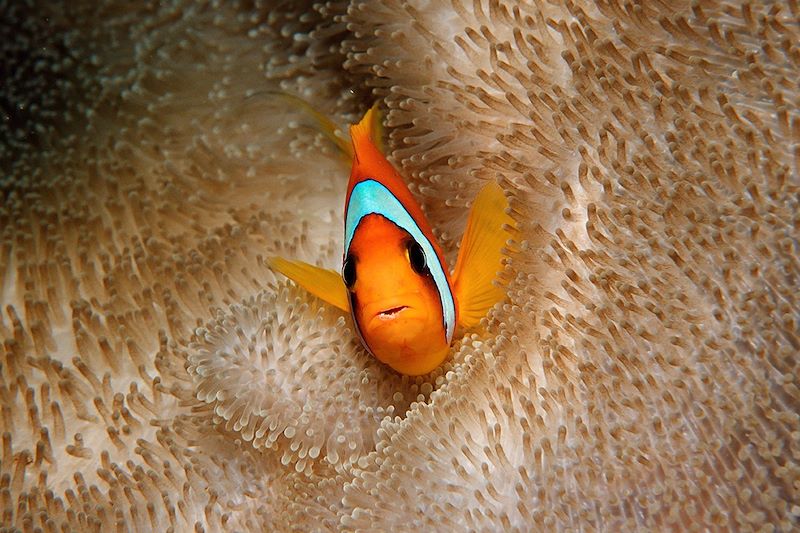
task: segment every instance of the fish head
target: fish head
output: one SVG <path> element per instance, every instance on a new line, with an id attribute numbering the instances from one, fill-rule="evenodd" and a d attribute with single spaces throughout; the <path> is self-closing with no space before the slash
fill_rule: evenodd
<path id="1" fill-rule="evenodd" d="M 371 214 L 362 218 L 355 232 L 344 260 L 342 275 L 348 289 L 353 318 L 364 344 L 375 357 L 403 374 L 416 375 L 427 373 L 441 363 L 449 350 L 445 332 L 441 300 L 428 264 L 428 259 L 421 246 L 409 233 L 380 214 Z"/>

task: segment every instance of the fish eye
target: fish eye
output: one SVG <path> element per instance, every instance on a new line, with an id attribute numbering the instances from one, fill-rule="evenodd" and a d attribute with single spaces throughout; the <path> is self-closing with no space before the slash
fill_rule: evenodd
<path id="1" fill-rule="evenodd" d="M 420 245 L 415 241 L 410 241 L 407 246 L 408 259 L 413 270 L 419 274 L 426 274 L 428 271 L 425 255 Z"/>
<path id="2" fill-rule="evenodd" d="M 355 260 L 351 253 L 345 259 L 342 269 L 342 277 L 345 284 L 348 289 L 351 289 L 355 283 L 356 279 L 356 275 Z"/>

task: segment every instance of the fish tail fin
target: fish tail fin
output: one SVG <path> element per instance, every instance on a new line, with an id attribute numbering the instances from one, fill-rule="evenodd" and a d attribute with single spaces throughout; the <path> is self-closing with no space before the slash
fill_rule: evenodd
<path id="1" fill-rule="evenodd" d="M 318 128 L 337 148 L 347 159 L 348 161 L 352 161 L 353 155 L 353 149 L 350 143 L 342 135 L 342 129 L 323 113 L 318 110 L 307 101 L 302 98 L 286 92 L 280 91 L 265 90 L 254 93 L 247 98 L 251 98 L 260 95 L 265 95 L 279 99 L 304 113 L 312 119 Z"/>
<path id="2" fill-rule="evenodd" d="M 514 221 L 506 212 L 508 204 L 502 189 L 496 182 L 492 181 L 483 187 L 476 198 L 470 212 L 465 232 L 461 244 L 453 276 L 453 284 L 458 306 L 459 324 L 467 329 L 476 326 L 492 306 L 503 299 L 505 295 L 505 288 L 495 281 L 498 272 L 502 270 L 503 248 L 510 237 L 514 227 Z"/>
<path id="3" fill-rule="evenodd" d="M 268 259 L 268 266 L 273 270 L 281 273 L 314 295 L 342 310 L 349 311 L 349 300 L 346 288 L 340 274 L 334 271 L 318 267 L 299 261 L 288 260 L 280 257 L 272 257 Z"/>
<path id="4" fill-rule="evenodd" d="M 381 153 L 384 153 L 383 134 L 382 115 L 376 102 L 365 114 L 358 124 L 350 126 L 350 134 L 352 141 L 354 156 L 358 158 L 359 147 L 364 146 L 367 141 L 374 145 Z"/>

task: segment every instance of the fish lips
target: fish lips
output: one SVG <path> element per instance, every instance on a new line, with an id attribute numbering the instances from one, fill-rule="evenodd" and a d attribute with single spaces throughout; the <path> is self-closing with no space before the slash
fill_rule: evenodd
<path id="1" fill-rule="evenodd" d="M 375 317 L 380 320 L 387 321 L 393 320 L 399 316 L 403 312 L 410 307 L 402 304 L 401 306 L 396 306 L 385 310 L 378 313 Z"/>
<path id="2" fill-rule="evenodd" d="M 402 318 L 410 317 L 413 313 L 414 308 L 406 303 L 401 303 L 397 300 L 393 299 L 394 300 L 374 303 L 365 306 L 363 316 L 371 328 L 376 328 L 387 324 Z"/>
<path id="3" fill-rule="evenodd" d="M 376 319 L 383 321 L 389 321 L 394 320 L 402 315 L 406 311 L 411 309 L 409 305 L 399 304 L 401 305 L 387 306 L 378 306 L 378 310 L 368 314 L 373 320 Z"/>

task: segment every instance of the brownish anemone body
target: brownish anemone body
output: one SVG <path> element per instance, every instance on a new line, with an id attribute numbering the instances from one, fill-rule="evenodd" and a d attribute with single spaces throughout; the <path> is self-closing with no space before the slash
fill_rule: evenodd
<path id="1" fill-rule="evenodd" d="M 447 2 L 351 1 L 244 4 L 85 2 L 65 8 L 9 2 L 0 6 L 2 65 L 0 143 L 0 351 L 0 524 L 25 531 L 552 530 L 793 530 L 800 519 L 800 408 L 798 311 L 800 160 L 800 14 L 797 2 L 683 1 L 678 2 L 455 0 Z M 452 265 L 471 199 L 488 179 L 507 189 L 518 230 L 504 273 L 510 294 L 475 331 L 458 334 L 449 359 L 430 375 L 403 378 L 367 355 L 354 334 L 350 318 L 271 274 L 264 259 L 277 254 L 337 269 L 341 253 L 343 196 L 349 168 L 310 117 L 275 95 L 275 90 L 300 95 L 342 125 L 354 122 L 376 98 L 386 107 L 387 149 L 434 225 Z"/>

